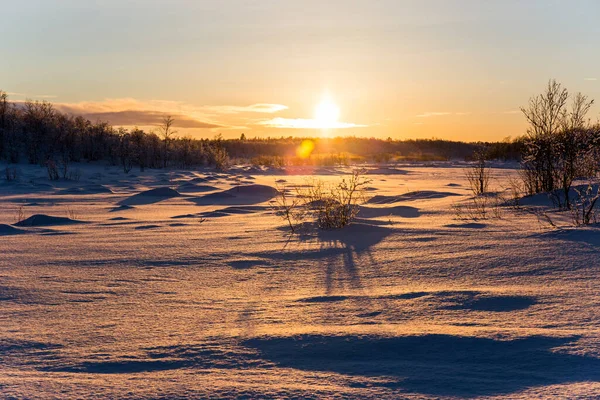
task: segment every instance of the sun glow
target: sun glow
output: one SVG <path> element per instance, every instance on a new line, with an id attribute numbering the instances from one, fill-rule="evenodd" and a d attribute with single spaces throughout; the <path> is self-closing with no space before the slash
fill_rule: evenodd
<path id="1" fill-rule="evenodd" d="M 334 127 L 337 125 L 340 114 L 340 108 L 328 98 L 326 97 L 316 106 L 315 111 L 315 120 L 321 128 L 325 129 Z"/>
<path id="2" fill-rule="evenodd" d="M 315 106 L 313 118 L 290 118 L 278 117 L 258 122 L 259 125 L 276 128 L 312 129 L 316 130 L 320 130 L 322 135 L 327 135 L 330 131 L 338 129 L 359 128 L 368 126 L 366 125 L 338 121 L 341 114 L 340 109 L 331 99 L 328 95 L 324 95 L 321 101 Z"/>

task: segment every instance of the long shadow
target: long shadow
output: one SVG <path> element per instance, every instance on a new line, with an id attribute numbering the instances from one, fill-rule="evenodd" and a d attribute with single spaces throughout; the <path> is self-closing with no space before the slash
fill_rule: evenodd
<path id="1" fill-rule="evenodd" d="M 593 246 L 600 246 L 600 224 L 594 224 L 589 227 L 581 228 L 565 229 L 547 232 L 545 233 L 532 235 L 532 237 L 536 237 L 544 239 L 567 241 L 577 243 L 582 243 Z"/>
<path id="2" fill-rule="evenodd" d="M 392 233 L 392 229 L 376 225 L 357 223 L 337 231 L 319 231 L 317 235 L 317 239 L 321 244 L 321 250 L 326 251 L 329 249 L 341 249 L 342 259 L 342 266 L 341 270 L 338 263 L 329 261 L 325 267 L 325 286 L 327 295 L 331 294 L 334 290 L 334 283 L 337 276 L 339 282 L 349 282 L 352 289 L 362 290 L 361 275 L 360 271 L 361 263 L 355 260 L 363 255 L 371 256 L 371 248 L 382 241 Z M 369 264 L 369 268 L 374 267 Z"/>
<path id="3" fill-rule="evenodd" d="M 318 250 L 307 250 L 303 248 L 300 250 L 293 250 L 270 252 L 258 252 L 251 254 L 255 256 L 277 260 L 305 260 L 310 259 L 323 260 L 342 255 L 347 255 L 348 252 L 360 254 L 370 251 L 371 248 L 379 243 L 394 232 L 394 229 L 376 224 L 371 224 L 369 220 L 369 223 L 354 223 L 342 229 L 334 230 L 319 230 L 312 224 L 306 224 L 302 227 L 301 232 L 296 238 L 302 242 L 317 242 L 320 246 Z"/>
<path id="4" fill-rule="evenodd" d="M 266 365 L 265 361 L 258 358 L 248 348 L 224 349 L 208 344 L 187 344 L 179 345 L 144 348 L 138 357 L 134 357 L 106 360 L 88 359 L 84 361 L 68 361 L 60 359 L 38 369 L 45 371 L 79 373 L 114 374 L 121 374 L 173 370 L 185 368 L 190 369 L 231 369 L 257 367 Z"/>
<path id="5" fill-rule="evenodd" d="M 300 335 L 293 337 L 252 339 L 244 341 L 243 345 L 258 350 L 264 359 L 272 361 L 281 367 L 312 371 L 332 372 L 354 376 L 388 378 L 388 382 L 375 381 L 370 384 L 400 389 L 404 391 L 429 395 L 474 397 L 507 394 L 538 386 L 600 380 L 600 359 L 591 357 L 555 352 L 552 348 L 564 345 L 576 339 L 537 336 L 514 340 L 503 340 L 434 334 L 430 335 L 397 337 Z"/>
<path id="6" fill-rule="evenodd" d="M 377 195 L 371 198 L 366 202 L 369 204 L 390 204 L 403 201 L 418 200 L 438 199 L 453 196 L 460 196 L 460 194 L 452 192 L 445 192 L 439 191 L 426 190 L 422 191 L 409 192 L 404 194 L 392 196 L 384 195 Z"/>

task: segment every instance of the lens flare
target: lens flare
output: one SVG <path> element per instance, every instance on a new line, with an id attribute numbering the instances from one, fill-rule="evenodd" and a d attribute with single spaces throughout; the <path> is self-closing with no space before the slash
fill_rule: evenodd
<path id="1" fill-rule="evenodd" d="M 300 146 L 296 149 L 296 153 L 299 158 L 303 159 L 307 159 L 311 155 L 313 150 L 315 146 L 312 140 L 307 139 L 302 142 Z"/>

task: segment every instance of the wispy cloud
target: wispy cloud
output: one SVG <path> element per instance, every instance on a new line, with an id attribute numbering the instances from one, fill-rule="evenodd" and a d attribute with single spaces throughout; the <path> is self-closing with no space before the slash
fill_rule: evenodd
<path id="1" fill-rule="evenodd" d="M 204 108 L 210 111 L 210 110 L 214 111 L 218 113 L 228 114 L 249 113 L 274 113 L 288 109 L 288 107 L 284 105 L 278 104 L 258 103 L 247 106 L 232 106 L 228 105 L 222 106 L 208 106 Z"/>
<path id="2" fill-rule="evenodd" d="M 30 94 L 14 92 L 7 92 L 7 95 L 10 96 L 26 98 L 39 99 L 46 99 L 57 98 L 57 96 L 56 95 L 38 94 Z"/>
<path id="3" fill-rule="evenodd" d="M 450 112 L 426 112 L 421 114 L 416 115 L 416 117 L 421 118 L 427 118 L 441 116 L 445 116 L 453 114 Z"/>
<path id="4" fill-rule="evenodd" d="M 585 81 L 596 81 L 599 79 L 597 78 L 589 77 L 591 78 L 584 78 Z"/>
<path id="5" fill-rule="evenodd" d="M 275 128 L 306 129 L 341 129 L 367 127 L 365 125 L 343 122 L 326 122 L 313 119 L 295 119 L 279 117 L 258 122 L 259 125 Z"/>
<path id="6" fill-rule="evenodd" d="M 452 115 L 461 116 L 469 115 L 472 113 L 468 112 L 424 112 L 424 113 L 416 115 L 417 118 L 427 118 L 444 116 L 448 116 Z"/>

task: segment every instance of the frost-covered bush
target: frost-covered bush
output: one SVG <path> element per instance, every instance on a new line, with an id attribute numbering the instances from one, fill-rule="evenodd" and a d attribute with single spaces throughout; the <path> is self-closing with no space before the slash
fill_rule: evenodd
<path id="1" fill-rule="evenodd" d="M 339 183 L 328 186 L 321 180 L 313 180 L 301 190 L 296 190 L 295 196 L 291 196 L 286 188 L 280 188 L 277 202 L 279 214 L 286 220 L 293 234 L 298 226 L 303 222 L 309 219 L 314 220 L 320 229 L 338 229 L 347 226 L 355 219 L 358 212 L 360 203 L 364 202 L 364 186 L 371 181 L 363 177 L 363 171 L 355 170 L 350 176 L 343 178 Z"/>
<path id="2" fill-rule="evenodd" d="M 570 94 L 558 82 L 552 80 L 548 84 L 545 92 L 530 99 L 528 106 L 521 109 L 529 123 L 522 161 L 522 176 L 525 188 L 529 194 L 549 192 L 560 209 L 570 209 L 572 205 L 570 197 L 571 187 L 575 179 L 594 176 L 598 169 L 598 151 L 600 147 L 600 126 L 590 126 L 586 116 L 594 102 L 579 92 L 572 97 L 571 106 L 568 105 Z"/>

